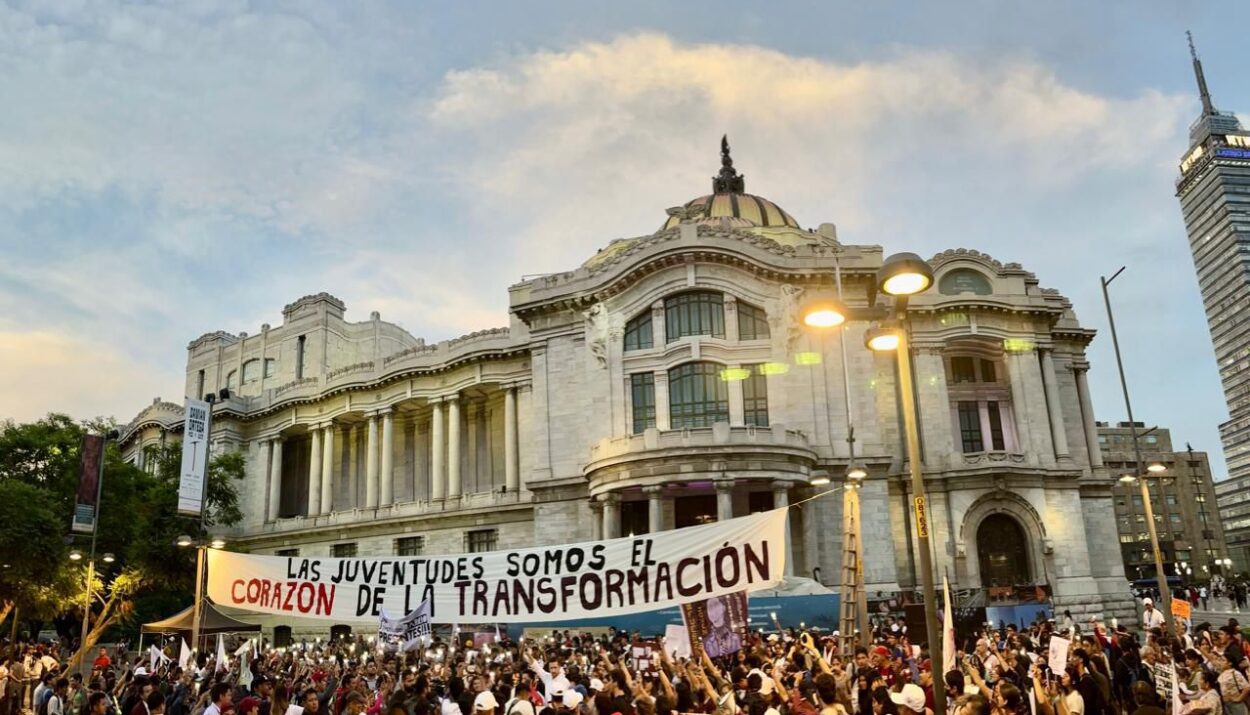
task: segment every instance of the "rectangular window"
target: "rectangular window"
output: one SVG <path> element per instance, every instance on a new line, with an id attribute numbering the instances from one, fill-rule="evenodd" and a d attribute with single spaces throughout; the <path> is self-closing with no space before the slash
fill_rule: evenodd
<path id="1" fill-rule="evenodd" d="M 400 556 L 414 556 L 423 554 L 424 544 L 424 536 L 413 536 L 411 537 L 403 537 L 395 539 L 394 546 L 395 555 Z"/>
<path id="2" fill-rule="evenodd" d="M 275 551 L 274 555 L 279 557 L 294 558 L 300 556 L 300 550 L 297 548 L 290 548 L 288 549 L 281 549 Z"/>
<path id="3" fill-rule="evenodd" d="M 649 501 L 623 501 L 620 505 L 620 517 L 621 521 L 620 532 L 622 536 L 636 536 L 650 533 L 649 514 Z"/>
<path id="4" fill-rule="evenodd" d="M 1173 513 L 1169 515 L 1169 520 L 1174 524 L 1180 524 L 1182 520 L 1180 514 Z"/>
<path id="5" fill-rule="evenodd" d="M 497 546 L 498 533 L 497 529 L 484 529 L 480 530 L 473 530 L 466 532 L 466 551 L 470 553 L 478 553 L 496 550 Z"/>
<path id="6" fill-rule="evenodd" d="M 1005 442 L 1001 412 L 997 401 L 990 401 L 986 403 L 986 409 L 990 427 L 992 450 L 999 451 L 1005 450 Z"/>
<path id="7" fill-rule="evenodd" d="M 198 370 L 197 387 L 194 398 L 201 401 L 205 395 L 205 370 Z"/>
<path id="8" fill-rule="evenodd" d="M 974 358 L 967 356 L 956 356 L 950 358 L 951 382 L 956 384 L 961 383 L 971 383 L 976 382 Z"/>
<path id="9" fill-rule="evenodd" d="M 1174 494 L 1167 494 L 1165 500 L 1168 505 L 1177 505 L 1177 496 Z"/>
<path id="10" fill-rule="evenodd" d="M 1120 543 L 1133 543 L 1133 538 L 1131 534 L 1121 534 L 1120 537 Z"/>
<path id="11" fill-rule="evenodd" d="M 981 375 L 981 382 L 991 383 L 997 381 L 995 365 L 994 361 L 986 359 L 980 359 Z"/>
<path id="12" fill-rule="evenodd" d="M 977 403 L 972 401 L 959 401 L 957 408 L 961 435 L 962 449 L 964 453 L 980 452 L 984 449 L 981 430 L 979 412 Z"/>
<path id="13" fill-rule="evenodd" d="M 629 351 L 649 348 L 653 347 L 652 313 L 649 309 L 626 323 L 624 335 L 624 350 Z"/>
<path id="14" fill-rule="evenodd" d="M 357 544 L 353 542 L 349 543 L 345 543 L 335 544 L 331 546 L 331 556 L 337 558 L 353 558 L 357 556 Z"/>
<path id="15" fill-rule="evenodd" d="M 303 378 L 304 368 L 304 362 L 306 342 L 306 336 L 300 335 L 297 340 L 295 366 L 296 370 L 295 379 L 299 380 Z"/>
<path id="16" fill-rule="evenodd" d="M 633 433 L 637 434 L 642 433 L 645 429 L 656 426 L 656 416 L 654 382 L 654 373 L 640 373 L 630 375 L 631 385 L 631 390 Z"/>
<path id="17" fill-rule="evenodd" d="M 747 365 L 751 375 L 742 383 L 744 402 L 744 424 L 762 427 L 769 426 L 767 376 L 761 372 L 761 365 Z"/>
<path id="18" fill-rule="evenodd" d="M 766 339 L 770 337 L 769 327 L 766 314 L 763 309 L 746 303 L 738 302 L 737 307 L 739 334 L 739 340 L 751 340 Z"/>
<path id="19" fill-rule="evenodd" d="M 774 506 L 774 499 L 772 491 L 763 491 L 761 492 L 750 492 L 748 495 L 748 510 L 750 514 L 773 510 Z"/>
<path id="20" fill-rule="evenodd" d="M 670 421 L 672 429 L 710 427 L 716 422 L 728 422 L 728 387 L 720 375 L 720 365 L 712 363 L 688 363 L 669 370 Z"/>

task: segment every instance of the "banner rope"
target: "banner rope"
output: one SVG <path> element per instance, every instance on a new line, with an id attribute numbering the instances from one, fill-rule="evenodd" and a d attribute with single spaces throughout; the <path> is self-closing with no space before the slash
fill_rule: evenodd
<path id="1" fill-rule="evenodd" d="M 787 508 L 791 508 L 799 506 L 803 504 L 839 491 L 844 491 L 846 487 L 842 486 L 832 488 L 796 502 L 789 504 Z"/>

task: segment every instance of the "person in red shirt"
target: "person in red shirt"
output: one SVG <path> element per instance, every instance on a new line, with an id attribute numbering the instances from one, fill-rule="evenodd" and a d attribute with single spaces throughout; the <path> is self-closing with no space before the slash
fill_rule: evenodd
<path id="1" fill-rule="evenodd" d="M 93 663 L 93 668 L 103 671 L 111 666 L 111 659 L 109 656 L 106 648 L 101 647 L 97 656 Z"/>

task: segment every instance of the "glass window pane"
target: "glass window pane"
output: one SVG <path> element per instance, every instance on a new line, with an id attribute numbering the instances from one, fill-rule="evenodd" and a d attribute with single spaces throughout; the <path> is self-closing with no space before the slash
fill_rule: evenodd
<path id="1" fill-rule="evenodd" d="M 737 306 L 739 333 L 739 340 L 748 340 L 767 339 L 770 335 L 766 314 L 763 309 L 747 303 L 738 302 Z"/>
<path id="2" fill-rule="evenodd" d="M 654 375 L 650 373 L 631 374 L 632 421 L 634 433 L 641 433 L 647 428 L 656 426 L 654 383 Z"/>
<path id="3" fill-rule="evenodd" d="M 973 357 L 963 356 L 950 357 L 950 361 L 951 383 L 971 383 L 976 381 L 974 362 Z"/>
<path id="4" fill-rule="evenodd" d="M 728 421 L 728 389 L 720 374 L 721 366 L 713 363 L 700 362 L 682 365 L 669 370 L 670 400 L 670 421 L 673 429 L 710 426 L 717 421 Z"/>
<path id="5" fill-rule="evenodd" d="M 978 406 L 975 401 L 960 401 L 957 407 L 961 433 L 962 451 L 966 453 L 984 451 Z"/>
<path id="6" fill-rule="evenodd" d="M 715 337 L 724 337 L 724 320 L 723 297 L 719 292 L 700 291 L 678 294 L 665 299 L 666 338 L 670 341 L 686 336 L 699 335 L 709 335 Z"/>
<path id="7" fill-rule="evenodd" d="M 624 340 L 624 350 L 628 351 L 649 348 L 653 347 L 652 316 L 650 308 L 628 322 L 625 327 Z"/>
<path id="8" fill-rule="evenodd" d="M 747 365 L 751 375 L 743 382 L 744 412 L 744 424 L 764 427 L 769 425 L 768 405 L 767 376 L 761 372 L 761 365 Z"/>
<path id="9" fill-rule="evenodd" d="M 987 414 L 990 427 L 992 449 L 1000 451 L 1005 449 L 1005 444 L 1001 413 L 998 402 L 994 401 L 988 401 L 986 405 Z"/>

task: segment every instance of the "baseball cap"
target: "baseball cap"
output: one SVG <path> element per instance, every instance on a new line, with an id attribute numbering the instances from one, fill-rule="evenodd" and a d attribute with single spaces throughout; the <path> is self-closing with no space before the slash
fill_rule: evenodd
<path id="1" fill-rule="evenodd" d="M 565 692 L 562 698 L 563 705 L 570 709 L 574 709 L 578 707 L 583 700 L 583 696 L 575 690 L 570 690 Z"/>
<path id="2" fill-rule="evenodd" d="M 1153 605 L 1153 600 L 1149 597 L 1147 597 L 1143 599 L 1143 605 Z"/>
<path id="3" fill-rule="evenodd" d="M 876 655 L 884 657 L 889 657 L 890 653 L 886 647 L 882 646 L 876 646 L 873 651 Z"/>
<path id="4" fill-rule="evenodd" d="M 925 695 L 923 689 L 919 686 L 913 683 L 909 683 L 903 686 L 901 691 L 896 693 L 892 692 L 890 696 L 893 702 L 914 712 L 924 712 L 925 708 Z"/>
<path id="5" fill-rule="evenodd" d="M 259 699 L 251 696 L 249 696 L 242 699 L 239 704 L 238 709 L 239 713 L 247 713 L 256 711 L 260 703 Z"/>
<path id="6" fill-rule="evenodd" d="M 488 690 L 484 690 L 475 697 L 473 707 L 474 711 L 487 710 L 494 710 L 498 705 L 497 701 L 492 691 Z"/>
<path id="7" fill-rule="evenodd" d="M 591 690 L 598 692 L 604 690 L 604 685 L 603 681 L 597 678 L 591 678 L 589 684 Z"/>

